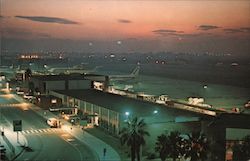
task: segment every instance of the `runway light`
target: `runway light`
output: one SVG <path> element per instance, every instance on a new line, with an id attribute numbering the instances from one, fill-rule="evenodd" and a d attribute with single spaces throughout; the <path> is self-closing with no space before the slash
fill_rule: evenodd
<path id="1" fill-rule="evenodd" d="M 122 43 L 122 41 L 118 40 L 117 43 L 119 45 L 123 44 Z"/>

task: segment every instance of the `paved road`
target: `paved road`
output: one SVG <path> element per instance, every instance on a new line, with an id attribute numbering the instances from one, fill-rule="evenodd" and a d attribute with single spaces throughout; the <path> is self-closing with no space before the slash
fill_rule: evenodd
<path id="1" fill-rule="evenodd" d="M 57 129 L 51 128 L 46 124 L 46 120 L 31 110 L 24 110 L 18 107 L 1 107 L 1 111 L 4 117 L 10 122 L 13 120 L 20 119 L 22 120 L 23 128 L 22 134 L 26 137 L 28 144 L 32 151 L 27 150 L 15 160 L 37 160 L 41 161 L 50 160 L 56 160 L 60 161 L 65 160 L 80 160 L 89 160 L 93 161 L 97 160 L 94 154 L 90 151 L 88 147 L 81 142 L 77 140 L 71 135 L 65 131 L 61 129 Z M 9 101 L 8 103 L 13 103 Z"/>

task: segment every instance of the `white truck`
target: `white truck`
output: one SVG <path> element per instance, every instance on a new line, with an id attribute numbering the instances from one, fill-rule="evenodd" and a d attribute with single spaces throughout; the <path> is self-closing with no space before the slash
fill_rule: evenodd
<path id="1" fill-rule="evenodd" d="M 61 126 L 59 125 L 61 125 L 59 120 L 55 118 L 50 118 L 47 120 L 47 124 L 52 128 L 57 128 Z"/>

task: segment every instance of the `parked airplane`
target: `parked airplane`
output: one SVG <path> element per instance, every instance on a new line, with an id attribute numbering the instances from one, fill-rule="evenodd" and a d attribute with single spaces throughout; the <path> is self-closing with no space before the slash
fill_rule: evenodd
<path id="1" fill-rule="evenodd" d="M 96 66 L 95 68 L 91 69 L 86 69 L 82 67 L 76 66 L 72 66 L 74 67 L 62 67 L 48 68 L 47 66 L 47 71 L 52 74 L 58 74 L 62 73 L 67 74 L 77 73 L 84 74 L 92 73 L 96 72 L 97 69 L 101 67 L 102 66 Z"/>
<path id="2" fill-rule="evenodd" d="M 13 66 L 0 66 L 0 72 L 5 73 L 12 73 L 12 74 L 16 72 L 17 69 L 14 69 Z"/>
<path id="3" fill-rule="evenodd" d="M 107 76 L 109 77 L 109 80 L 114 81 L 124 81 L 134 79 L 138 76 L 140 70 L 140 66 L 137 66 L 132 72 L 131 74 L 125 75 L 111 75 Z"/>

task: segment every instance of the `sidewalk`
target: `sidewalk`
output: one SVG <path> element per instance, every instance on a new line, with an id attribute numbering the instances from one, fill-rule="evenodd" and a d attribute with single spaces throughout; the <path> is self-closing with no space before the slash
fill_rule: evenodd
<path id="1" fill-rule="evenodd" d="M 13 160 L 23 152 L 24 148 L 20 146 L 27 146 L 27 141 L 25 137 L 20 133 L 18 134 L 19 142 L 17 142 L 17 133 L 15 132 L 13 132 L 13 127 L 11 123 L 9 122 L 2 116 L 2 120 L 0 121 L 1 125 L 0 132 L 4 131 L 4 136 L 1 135 L 0 138 L 0 145 L 4 145 L 4 146 L 6 149 L 6 155 L 9 160 Z"/>
<path id="2" fill-rule="evenodd" d="M 100 161 L 119 161 L 121 160 L 119 154 L 110 146 L 101 140 L 97 138 L 85 131 L 77 127 L 76 127 L 71 130 L 67 130 L 70 134 L 74 136 L 79 140 L 86 144 L 87 145 L 91 148 L 91 150 L 96 152 L 98 156 Z M 106 149 L 105 156 L 104 155 L 104 148 Z"/>
<path id="3" fill-rule="evenodd" d="M 62 128 L 80 141 L 84 143 L 86 145 L 94 152 L 95 152 L 98 157 L 100 161 L 120 161 L 121 159 L 118 153 L 110 146 L 101 140 L 95 137 L 87 132 L 82 130 L 81 127 L 77 126 L 72 126 L 71 123 L 67 122 L 66 120 L 60 119 L 60 120 L 62 124 Z M 60 118 L 48 110 L 44 110 L 39 107 L 32 104 L 31 103 L 29 108 L 35 112 L 42 117 L 46 119 L 53 117 L 58 119 Z M 20 97 L 15 95 L 15 99 L 16 99 L 21 102 L 27 101 Z M 106 148 L 106 152 L 104 157 L 104 155 L 104 148 Z"/>

